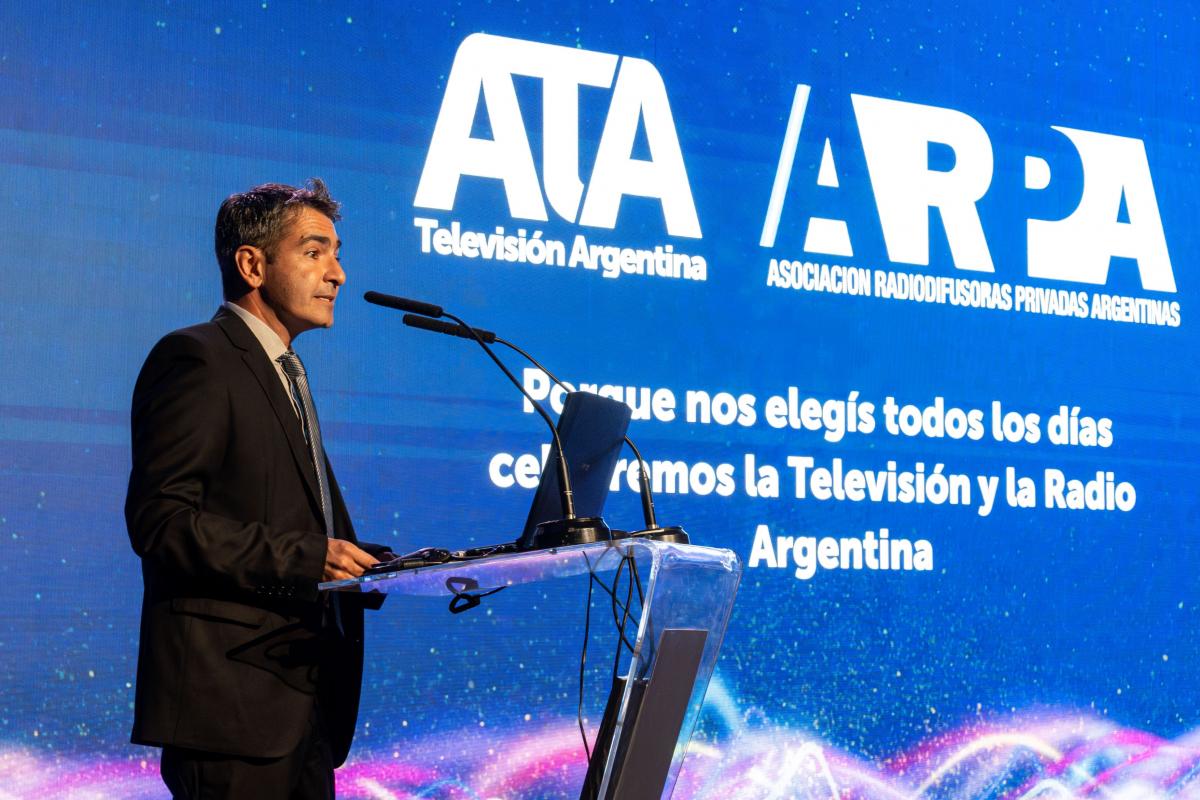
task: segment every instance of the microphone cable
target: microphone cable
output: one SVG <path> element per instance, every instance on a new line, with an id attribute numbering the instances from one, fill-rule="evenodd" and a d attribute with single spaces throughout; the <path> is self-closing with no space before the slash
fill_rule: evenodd
<path id="1" fill-rule="evenodd" d="M 635 590 L 638 600 L 638 614 L 644 613 L 644 595 L 634 556 L 630 550 L 622 554 L 617 566 L 611 586 L 605 584 L 595 572 L 591 561 L 586 553 L 582 554 L 588 566 L 588 585 L 585 602 L 585 624 L 579 664 L 577 722 L 588 763 L 591 761 L 592 753 L 587 737 L 583 719 L 587 652 L 590 638 L 590 619 L 594 585 L 609 595 L 614 624 L 618 634 L 612 670 L 612 679 L 615 685 L 622 651 L 627 648 L 631 656 L 636 653 L 635 645 L 627 638 L 626 629 L 632 613 L 632 600 Z M 618 597 L 623 570 L 626 577 L 626 595 L 623 603 Z"/>

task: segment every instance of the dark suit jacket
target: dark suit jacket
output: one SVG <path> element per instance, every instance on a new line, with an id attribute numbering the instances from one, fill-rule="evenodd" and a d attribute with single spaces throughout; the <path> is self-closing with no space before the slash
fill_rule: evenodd
<path id="1" fill-rule="evenodd" d="M 381 595 L 346 595 L 341 602 L 342 630 L 328 623 L 316 587 L 322 575 L 326 545 L 316 477 L 298 418 L 275 370 L 255 336 L 237 316 L 222 309 L 211 322 L 170 333 L 153 348 L 137 380 L 132 403 L 132 468 L 125 511 L 131 544 L 142 560 L 144 590 L 132 742 L 140 744 L 169 745 L 246 757 L 280 757 L 294 748 L 305 729 L 315 696 L 328 723 L 336 765 L 345 761 L 356 723 L 363 656 L 363 607 L 378 607 Z M 333 472 L 329 479 L 336 537 L 355 541 L 355 535 Z"/>

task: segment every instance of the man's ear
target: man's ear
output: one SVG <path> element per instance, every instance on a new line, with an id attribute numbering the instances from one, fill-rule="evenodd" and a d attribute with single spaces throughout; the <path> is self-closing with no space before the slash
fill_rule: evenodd
<path id="1" fill-rule="evenodd" d="M 257 247 L 243 244 L 235 253 L 235 261 L 239 274 L 245 282 L 252 290 L 260 288 L 265 281 L 266 259 L 264 251 Z"/>

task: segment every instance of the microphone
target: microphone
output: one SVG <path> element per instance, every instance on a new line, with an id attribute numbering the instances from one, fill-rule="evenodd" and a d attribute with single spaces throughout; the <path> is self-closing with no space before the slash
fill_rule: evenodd
<path id="1" fill-rule="evenodd" d="M 439 333 L 455 336 L 466 339 L 474 339 L 472 332 L 463 326 L 411 313 L 407 313 L 401 321 L 408 326 Z M 485 342 L 490 344 L 497 341 L 497 336 L 493 332 L 478 328 L 472 330 Z"/>
<path id="2" fill-rule="evenodd" d="M 364 293 L 364 299 L 374 304 L 407 312 L 411 315 L 434 318 L 424 322 L 439 323 L 438 317 L 447 317 L 458 325 L 441 324 L 452 330 L 442 330 L 429 326 L 428 330 L 437 330 L 474 339 L 504 374 L 530 402 L 549 427 L 556 455 L 560 492 L 560 502 L 563 518 L 538 524 L 535 538 L 535 549 L 612 540 L 611 531 L 601 517 L 576 517 L 568 467 L 560 437 L 553 421 L 542 405 L 535 400 L 495 353 L 481 334 L 490 332 L 476 330 L 458 317 L 433 304 L 372 291 Z M 428 326 L 409 322 L 416 327 Z"/>
<path id="3" fill-rule="evenodd" d="M 633 452 L 640 468 L 639 485 L 645 528 L 629 535 L 681 543 L 689 543 L 689 536 L 678 526 L 660 527 L 657 523 L 648 469 L 640 451 L 629 437 L 625 435 L 624 440 Z M 480 329 L 468 329 L 461 325 L 456 325 L 407 313 L 402 321 L 407 325 L 434 332 L 466 338 L 473 338 L 471 330 L 487 343 L 499 343 L 515 351 L 544 373 L 556 384 L 569 392 L 568 387 L 529 353 L 515 344 L 498 336 L 492 332 Z"/>
<path id="4" fill-rule="evenodd" d="M 373 304 L 412 313 L 426 317 L 437 318 L 445 316 L 442 307 L 420 301 L 372 291 L 366 291 L 363 296 L 366 301 Z"/>

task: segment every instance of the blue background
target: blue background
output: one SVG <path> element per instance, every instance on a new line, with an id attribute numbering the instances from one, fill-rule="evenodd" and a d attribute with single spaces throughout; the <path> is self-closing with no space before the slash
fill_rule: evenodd
<path id="1" fill-rule="evenodd" d="M 137 762 L 155 755 L 127 744 L 141 582 L 120 515 L 128 467 L 128 399 L 142 358 L 164 332 L 208 318 L 221 300 L 210 230 L 220 199 L 257 183 L 323 177 L 345 207 L 339 229 L 349 280 L 332 330 L 301 337 L 327 441 L 360 536 L 406 549 L 510 540 L 523 521 L 530 493 L 491 486 L 486 467 L 494 452 L 536 452 L 546 434 L 483 355 L 463 342 L 420 334 L 358 299 L 366 288 L 429 299 L 522 344 L 567 380 L 754 394 L 762 400 L 793 385 L 813 397 L 903 401 L 985 408 L 992 401 L 1045 416 L 1063 403 L 1113 420 L 1114 444 L 1107 450 L 853 435 L 834 445 L 807 431 L 639 422 L 630 431 L 649 458 L 735 463 L 748 451 L 781 468 L 792 453 L 864 467 L 945 463 L 948 471 L 1039 474 L 1055 466 L 1078 478 L 1111 469 L 1138 489 L 1129 513 L 969 507 L 812 502 L 783 498 L 660 496 L 660 518 L 747 559 L 756 524 L 787 535 L 858 535 L 878 528 L 934 543 L 934 572 L 820 572 L 809 582 L 763 567 L 747 570 L 718 673 L 734 719 L 799 731 L 874 764 L 979 719 L 1054 708 L 1172 739 L 1200 725 L 1194 681 L 1200 662 L 1197 568 L 1197 445 L 1195 153 L 1197 19 L 1189 10 L 1050 4 L 995 8 L 981 4 L 607 4 L 163 3 L 7 4 L 0 11 L 0 213 L 7 267 L 0 326 L 0 747 L 54 763 Z M 626 198 L 615 231 L 511 219 L 498 181 L 463 178 L 453 213 L 413 208 L 413 198 L 457 45 L 478 31 L 650 60 L 665 84 L 704 237 L 671 239 L 656 201 Z M 956 275 L 938 215 L 932 213 L 929 268 L 888 263 L 850 101 L 851 92 L 955 109 L 976 118 L 990 135 L 996 174 L 978 209 L 996 268 L 995 281 L 1178 300 L 1182 325 L 1155 327 L 769 289 L 765 284 L 768 259 L 801 257 L 806 215 L 842 216 L 849 222 L 857 266 Z M 373 619 L 357 759 L 369 763 L 412 741 L 486 724 L 517 737 L 523 713 L 570 719 L 579 637 L 560 635 L 582 617 L 582 582 L 516 625 L 495 620 L 530 606 L 531 596 L 496 596 L 493 615 L 449 619 L 440 603 L 393 603 Z M 1178 291 L 1174 296 L 1142 291 L 1131 261 L 1115 259 L 1106 288 L 1035 280 L 1025 274 L 1025 219 L 1066 217 L 1077 203 L 1084 175 L 1054 124 L 1144 140 Z M 414 215 L 479 229 L 542 230 L 546 238 L 646 247 L 667 243 L 708 260 L 705 283 L 420 255 Z M 795 84 L 813 86 L 775 248 L 757 245 Z M 580 175 L 588 178 L 611 92 L 581 93 Z M 540 86 L 522 78 L 516 83 L 535 161 L 540 163 Z M 1051 191 L 1024 189 L 1024 156 L 1041 155 L 1055 166 Z M 449 655 L 478 647 L 487 655 L 477 687 L 467 689 Z M 830 137 L 842 189 L 814 187 L 824 137 Z M 637 526 L 636 498 L 619 491 L 605 513 L 614 526 Z M 736 738 L 728 712 L 703 722 L 711 742 Z M 516 657 L 529 692 L 505 692 Z M 598 715 L 604 667 L 596 667 L 588 697 Z"/>

